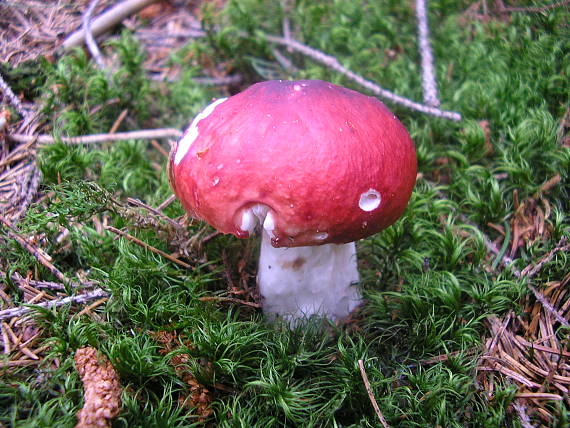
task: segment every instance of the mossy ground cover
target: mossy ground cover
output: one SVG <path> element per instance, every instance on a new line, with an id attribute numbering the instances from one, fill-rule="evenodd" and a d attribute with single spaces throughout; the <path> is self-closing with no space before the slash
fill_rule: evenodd
<path id="1" fill-rule="evenodd" d="M 525 413 L 533 423 L 561 427 L 570 425 L 570 403 L 565 400 L 523 401 L 516 379 L 496 373 L 492 392 L 478 370 L 489 333 L 489 318 L 512 316 L 529 323 L 528 302 L 534 302 L 527 278 L 518 274 L 527 266 L 536 264 L 570 232 L 570 153 L 568 111 L 570 107 L 570 11 L 564 6 L 537 12 L 467 13 L 470 2 L 440 0 L 429 2 L 432 39 L 442 108 L 462 113 L 460 123 L 431 117 L 388 103 L 409 130 L 417 148 L 420 174 L 406 214 L 388 230 L 358 243 L 359 263 L 366 303 L 350 322 L 339 326 L 312 324 L 293 330 L 266 322 L 258 309 L 231 301 L 203 299 L 212 296 L 242 298 L 255 287 L 255 244 L 211 233 L 202 223 L 190 222 L 185 237 L 195 239 L 183 250 L 167 222 L 129 204 L 126 198 L 136 198 L 155 208 L 171 196 L 165 168 L 166 158 L 153 144 L 140 140 L 69 146 L 60 142 L 40 148 L 37 154 L 42 176 L 40 195 L 17 226 L 19 233 L 34 238 L 65 276 L 93 282 L 110 293 L 107 301 L 79 315 L 80 308 L 35 309 L 33 317 L 42 334 L 36 347 L 44 346 L 41 365 L 3 368 L 0 384 L 0 422 L 5 426 L 34 427 L 74 426 L 84 391 L 72 359 L 78 347 L 93 346 L 110 359 L 123 384 L 122 409 L 112 426 L 138 427 L 203 426 L 379 426 L 357 363 L 362 360 L 381 412 L 390 426 L 412 427 L 523 426 Z M 296 66 L 289 69 L 279 62 L 263 34 L 280 34 L 286 12 L 295 38 L 336 57 L 346 67 L 413 101 L 422 98 L 414 12 L 408 1 L 298 1 L 292 6 L 275 1 L 229 1 L 221 8 L 206 2 L 200 10 L 206 35 L 171 53 L 170 65 L 183 70 L 175 82 L 152 82 L 143 66 L 145 52 L 129 30 L 103 45 L 115 65 L 110 75 L 98 69 L 81 49 L 50 62 L 39 60 L 22 68 L 4 70 L 12 86 L 43 107 L 47 132 L 57 137 L 107 132 L 124 109 L 129 113 L 120 130 L 166 127 L 181 128 L 214 97 L 227 95 L 227 90 L 201 86 L 191 79 L 209 64 L 224 64 L 224 70 L 243 75 L 242 87 L 267 78 L 322 79 L 360 90 L 345 77 L 297 54 L 282 50 Z M 12 239 L 3 234 L 1 269 L 40 280 L 57 281 L 54 275 Z M 560 250 L 531 279 L 538 291 L 556 282 L 569 284 L 569 253 Z M 113 226 L 166 253 L 176 252 L 188 269 L 107 230 Z M 24 304 L 24 293 L 14 281 L 4 280 L 3 290 L 18 304 Z M 556 339 L 569 351 L 568 328 L 554 322 Z M 185 214 L 176 201 L 163 210 L 172 219 Z M 540 390 L 552 392 L 550 377 Z M 488 239 L 497 246 L 498 254 L 488 250 Z M 515 260 L 508 266 L 500 262 L 505 256 Z M 568 303 L 560 313 L 568 319 Z M 63 294 L 77 293 L 67 286 Z"/>

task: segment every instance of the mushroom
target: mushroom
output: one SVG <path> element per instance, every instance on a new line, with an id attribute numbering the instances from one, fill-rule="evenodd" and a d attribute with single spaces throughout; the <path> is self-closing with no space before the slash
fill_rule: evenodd
<path id="1" fill-rule="evenodd" d="M 378 99 L 326 82 L 317 80 L 287 81 L 278 80 L 259 83 L 234 96 L 218 99 L 199 113 L 170 153 L 169 177 L 172 188 L 187 212 L 194 217 L 205 221 L 221 232 L 245 239 L 260 228 L 262 237 L 257 280 L 265 313 L 272 316 L 278 315 L 293 324 L 304 318 L 316 315 L 335 320 L 344 318 L 361 303 L 361 294 L 357 286 L 359 279 L 354 241 L 370 236 L 394 223 L 405 210 L 416 179 L 416 157 L 413 143 L 404 127 Z"/>

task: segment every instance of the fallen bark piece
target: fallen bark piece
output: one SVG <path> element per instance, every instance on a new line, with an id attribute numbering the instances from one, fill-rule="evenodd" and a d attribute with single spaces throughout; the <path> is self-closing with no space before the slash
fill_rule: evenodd
<path id="1" fill-rule="evenodd" d="M 120 398 L 121 391 L 118 376 L 110 362 L 105 356 L 98 354 L 96 349 L 91 347 L 85 347 L 77 350 L 75 356 L 75 364 L 84 386 L 84 407 L 77 413 L 78 421 L 76 428 L 105 428 L 111 426 L 111 420 L 116 417 L 119 413 L 121 403 Z"/>

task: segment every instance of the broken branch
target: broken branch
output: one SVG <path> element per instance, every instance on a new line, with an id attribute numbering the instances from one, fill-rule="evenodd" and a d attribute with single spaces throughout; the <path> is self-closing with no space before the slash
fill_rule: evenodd
<path id="1" fill-rule="evenodd" d="M 67 144 L 90 144 L 113 141 L 121 141 L 138 139 L 142 140 L 168 138 L 179 138 L 183 133 L 176 128 L 163 128 L 159 129 L 142 130 L 116 133 L 97 134 L 75 137 L 61 137 L 57 138 L 47 135 L 38 135 L 12 134 L 7 136 L 10 140 L 21 143 L 28 143 L 36 141 L 41 145 L 48 145 L 60 141 Z"/>
<path id="2" fill-rule="evenodd" d="M 36 307 L 46 308 L 49 309 L 62 306 L 68 304 L 83 304 L 89 301 L 105 297 L 108 297 L 109 294 L 105 291 L 101 289 L 98 289 L 84 294 L 67 297 L 57 300 L 53 300 L 36 304 L 30 307 L 26 306 L 8 309 L 6 310 L 0 311 L 0 320 L 9 319 L 15 317 L 20 317 L 32 311 Z"/>
<path id="3" fill-rule="evenodd" d="M 127 0 L 118 4 L 97 17 L 92 23 L 91 28 L 93 36 L 96 37 L 115 26 L 127 17 L 143 9 L 158 0 Z M 80 28 L 80 29 L 68 36 L 62 45 L 63 51 L 69 51 L 73 48 L 79 46 L 85 42 L 85 32 L 84 28 Z"/>
<path id="4" fill-rule="evenodd" d="M 433 57 L 429 36 L 429 32 L 427 11 L 426 0 L 416 0 L 416 15 L 418 23 L 418 46 L 421 59 L 421 71 L 423 98 L 425 104 L 432 107 L 438 107 L 440 104 L 437 94 L 437 85 L 434 72 Z"/>
<path id="5" fill-rule="evenodd" d="M 336 58 L 301 43 L 293 39 L 287 39 L 272 35 L 264 35 L 268 42 L 285 46 L 317 61 L 329 68 L 343 75 L 378 96 L 417 111 L 437 117 L 443 118 L 455 121 L 461 121 L 461 116 L 458 112 L 444 111 L 434 107 L 418 103 L 401 96 L 397 95 L 392 92 L 382 88 L 375 83 L 366 79 L 343 66 Z"/>

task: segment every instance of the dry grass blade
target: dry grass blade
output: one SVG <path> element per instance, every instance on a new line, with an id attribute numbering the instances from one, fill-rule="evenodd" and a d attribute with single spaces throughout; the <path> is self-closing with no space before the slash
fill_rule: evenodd
<path id="1" fill-rule="evenodd" d="M 380 410 L 373 393 L 368 378 L 367 374 L 365 370 L 363 360 L 358 360 L 359 369 L 367 392 L 372 405 L 377 416 L 381 423 L 384 428 L 390 428 L 386 421 L 381 411 Z"/>

